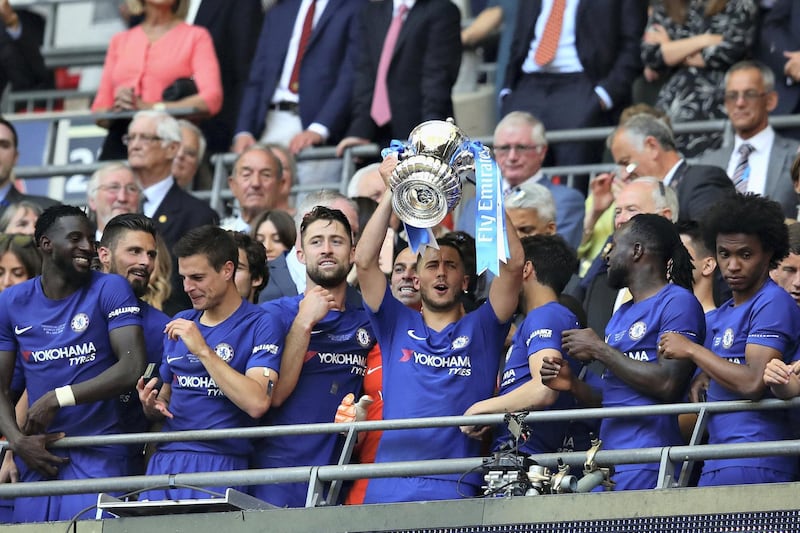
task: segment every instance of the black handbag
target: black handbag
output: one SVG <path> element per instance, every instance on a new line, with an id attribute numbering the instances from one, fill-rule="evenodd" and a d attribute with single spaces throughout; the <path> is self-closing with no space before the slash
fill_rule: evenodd
<path id="1" fill-rule="evenodd" d="M 197 94 L 198 92 L 197 86 L 192 78 L 179 78 L 163 90 L 162 95 L 162 101 L 167 102 L 173 102 L 178 101 L 186 97 Z"/>

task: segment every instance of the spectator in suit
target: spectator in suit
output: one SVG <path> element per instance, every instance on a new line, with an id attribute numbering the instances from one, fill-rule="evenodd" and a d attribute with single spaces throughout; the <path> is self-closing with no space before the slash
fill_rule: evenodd
<path id="1" fill-rule="evenodd" d="M 0 116 L 0 217 L 4 213 L 7 207 L 25 200 L 38 205 L 43 209 L 59 203 L 47 197 L 23 194 L 14 187 L 12 180 L 13 169 L 16 165 L 19 157 L 18 144 L 18 136 L 15 128 L 12 123 Z"/>
<path id="2" fill-rule="evenodd" d="M 307 147 L 339 142 L 347 128 L 357 52 L 357 16 L 365 0 L 289 0 L 275 4 L 266 14 L 248 79 L 244 89 L 233 142 L 232 151 L 238 153 L 256 142 L 284 144 L 294 156 Z M 300 182 L 321 183 L 337 180 L 338 163 L 309 161 L 301 165 Z"/>
<path id="3" fill-rule="evenodd" d="M 135 213 L 139 211 L 141 199 L 141 187 L 131 169 L 124 163 L 113 162 L 105 165 L 93 173 L 87 185 L 87 200 L 96 228 L 95 241 L 100 241 L 107 222 L 117 215 L 125 213 Z"/>
<path id="4" fill-rule="evenodd" d="M 234 165 L 233 172 L 228 179 L 228 185 L 236 200 L 238 213 L 222 221 L 222 225 L 225 229 L 247 233 L 251 231 L 251 223 L 260 213 L 273 208 L 280 202 L 285 203 L 286 199 L 280 199 L 282 179 L 282 167 L 280 161 L 271 150 L 260 145 L 252 145 L 239 155 Z"/>
<path id="5" fill-rule="evenodd" d="M 202 131 L 197 126 L 185 119 L 178 120 L 181 131 L 181 144 L 173 163 L 172 174 L 178 184 L 186 190 L 210 188 L 210 173 L 205 159 L 207 143 Z M 209 184 L 199 182 L 209 180 Z"/>
<path id="6" fill-rule="evenodd" d="M 527 112 L 518 111 L 510 113 L 499 122 L 494 132 L 494 152 L 503 176 L 503 189 L 505 194 L 513 193 L 514 189 L 524 182 L 531 181 L 547 188 L 552 194 L 556 207 L 556 225 L 559 233 L 574 249 L 580 244 L 584 212 L 584 197 L 580 192 L 569 187 L 553 183 L 542 171 L 542 165 L 549 149 L 543 124 Z M 475 230 L 475 198 L 464 206 L 456 229 L 472 234 Z"/>
<path id="7" fill-rule="evenodd" d="M 505 210 L 519 238 L 536 235 L 553 235 L 557 233 L 557 226 L 555 221 L 556 213 L 556 207 L 551 192 L 545 187 L 529 180 L 519 185 L 505 200 Z"/>
<path id="8" fill-rule="evenodd" d="M 158 1 L 154 0 L 137 0 L 144 13 L 144 19 L 141 24 L 115 35 L 110 42 L 98 91 L 92 106 L 92 112 L 177 108 L 195 108 L 200 115 L 216 115 L 221 109 L 223 97 L 219 66 L 211 38 L 207 30 L 183 22 L 189 0 Z M 124 159 L 125 151 L 121 138 L 127 127 L 127 120 L 104 121 L 100 125 L 109 129 L 100 157 L 104 160 Z M 196 94 L 181 95 L 173 101 L 165 102 L 163 92 L 177 81 L 191 78 L 196 88 Z"/>
<path id="9" fill-rule="evenodd" d="M 777 104 L 772 112 L 779 115 L 795 114 L 800 113 L 800 68 L 800 4 L 793 0 L 777 0 L 771 9 L 767 11 L 762 20 L 759 45 L 756 51 L 756 57 L 770 67 L 776 80 L 775 89 L 778 95 Z M 795 127 L 792 132 L 795 139 L 800 133 L 800 129 Z"/>
<path id="10" fill-rule="evenodd" d="M 653 176 L 677 192 L 681 220 L 701 220 L 709 207 L 727 195 L 731 195 L 734 191 L 732 184 L 722 169 L 717 166 L 703 165 L 689 165 L 678 151 L 672 131 L 666 123 L 654 116 L 645 113 L 635 115 L 616 129 L 608 139 L 608 146 L 616 163 L 620 169 L 620 177 L 624 182 L 638 176 Z"/>
<path id="11" fill-rule="evenodd" d="M 705 153 L 700 157 L 701 162 L 725 168 L 738 191 L 760 194 L 778 202 L 782 207 L 785 217 L 794 219 L 797 215 L 797 197 L 790 177 L 792 164 L 800 146 L 798 141 L 779 136 L 769 124 L 768 115 L 777 105 L 778 101 L 773 72 L 765 65 L 752 61 L 744 61 L 732 66 L 725 77 L 725 109 L 733 127 L 735 135 L 733 145 Z"/>
<path id="12" fill-rule="evenodd" d="M 281 210 L 293 216 L 295 213 L 294 205 L 296 202 L 291 200 L 292 190 L 295 183 L 298 172 L 298 164 L 295 157 L 286 146 L 278 143 L 267 143 L 263 145 L 270 149 L 281 162 L 283 178 L 275 209 Z"/>
<path id="13" fill-rule="evenodd" d="M 352 118 L 345 139 L 339 143 L 337 150 L 340 156 L 347 147 L 375 142 L 383 146 L 393 139 L 406 139 L 413 128 L 424 121 L 436 119 L 443 120 L 454 115 L 451 93 L 461 62 L 460 14 L 457 7 L 448 0 L 381 0 L 367 3 L 361 11 L 358 49 L 360 53 L 356 71 L 352 105 Z"/>
<path id="14" fill-rule="evenodd" d="M 200 127 L 207 141 L 210 154 L 228 152 L 231 138 L 234 132 L 240 104 L 250 68 L 263 18 L 263 10 L 260 0 L 191 0 L 186 22 L 207 29 L 212 39 L 217 58 L 219 62 L 221 81 L 224 97 L 221 108 L 218 114 L 200 123 Z"/>
<path id="15" fill-rule="evenodd" d="M 538 0 L 520 2 L 508 66 L 505 74 L 502 109 L 503 115 L 519 109 L 537 116 L 549 130 L 609 125 L 616 123 L 616 114 L 630 102 L 632 82 L 641 71 L 639 44 L 645 27 L 647 3 L 640 0 L 604 0 L 555 2 Z M 550 153 L 554 165 L 589 164 L 601 160 L 602 144 L 581 141 L 554 145 Z M 546 29 L 552 17 L 551 30 Z M 555 23 L 560 14 L 562 23 Z M 554 10 L 554 6 L 561 7 L 562 11 Z"/>
<path id="16" fill-rule="evenodd" d="M 14 9 L 8 0 L 0 0 L 0 18 L 3 22 L 5 31 L 0 31 L 0 95 L 10 83 L 12 90 L 17 91 L 49 89 L 53 88 L 53 75 L 46 67 L 40 49 L 43 43 L 45 22 L 43 18 L 37 14 L 24 9 Z"/>
<path id="17" fill-rule="evenodd" d="M 176 182 L 171 174 L 172 164 L 181 143 L 180 127 L 175 119 L 163 111 L 148 110 L 138 112 L 131 122 L 126 139 L 128 151 L 128 163 L 144 191 L 143 213 L 152 219 L 170 251 L 179 238 L 191 229 L 206 224 L 219 224 L 218 214 L 205 202 L 196 198 L 182 189 Z M 171 316 L 176 312 L 191 307 L 178 275 L 177 260 L 173 258 L 172 295 L 164 304 L 164 311 Z"/>

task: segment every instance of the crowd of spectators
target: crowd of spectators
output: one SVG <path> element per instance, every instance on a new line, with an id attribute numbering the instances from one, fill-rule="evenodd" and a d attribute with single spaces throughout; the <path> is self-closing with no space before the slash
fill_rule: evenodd
<path id="1" fill-rule="evenodd" d="M 747 399 L 800 396 L 799 156 L 794 130 L 775 132 L 769 113 L 794 113 L 800 101 L 800 6 L 789 0 L 596 0 L 472 1 L 476 21 L 470 27 L 451 0 L 284 0 L 263 10 L 260 1 L 135 0 L 131 28 L 112 38 L 92 110 L 129 113 L 110 121 L 101 159 L 110 159 L 87 182 L 87 213 L 49 198 L 19 193 L 12 179 L 20 148 L 15 126 L 0 117 L 0 429 L 10 443 L 0 473 L 2 482 L 332 464 L 341 450 L 337 435 L 162 443 L 152 451 L 135 445 L 48 450 L 62 436 L 292 424 Z M 489 56 L 498 32 L 497 112 L 491 145 L 500 175 L 511 256 L 494 274 L 476 272 L 476 203 L 467 184 L 460 207 L 433 230 L 439 246 L 412 251 L 386 184 L 398 160 L 362 161 L 345 195 L 329 190 L 341 173 L 341 160 L 303 158 L 311 146 L 334 146 L 338 155 L 355 146 L 407 138 L 413 126 L 454 115 L 453 91 L 464 50 L 479 47 Z M 586 450 L 597 432 L 608 450 L 684 444 L 677 415 L 548 424 L 523 443 L 505 429 L 477 425 L 361 435 L 355 459 L 368 462 L 460 458 L 496 450 L 538 453 Z M 358 480 L 341 498 L 348 504 L 446 499 L 479 494 L 482 480 L 474 474 Z M 775 410 L 712 415 L 708 442 L 724 444 L 795 438 L 794 413 Z M 797 480 L 797 458 L 708 460 L 695 477 L 700 486 Z M 97 500 L 92 494 L 22 498 L 0 509 L 5 523 L 68 519 Z M 226 186 L 235 199 L 223 218 L 191 193 L 209 186 L 209 154 L 236 154 Z M 22 46 L 29 23 L 1 0 L 0 64 L 15 91 L 27 88 L 10 74 L 5 46 Z M 277 506 L 304 506 L 307 483 L 237 487 Z M 655 489 L 660 465 L 619 465 L 614 490 Z M 612 160 L 615 169 L 569 187 L 547 171 L 551 165 L 598 164 Z M 548 130 L 614 125 L 606 142 L 548 142 Z M 731 131 L 678 135 L 671 129 L 676 123 L 727 117 Z M 203 489 L 167 487 L 150 489 L 138 498 L 205 498 Z M 304 197 L 291 194 L 295 184 L 319 185 Z M 190 108 L 180 121 L 169 112 Z"/>

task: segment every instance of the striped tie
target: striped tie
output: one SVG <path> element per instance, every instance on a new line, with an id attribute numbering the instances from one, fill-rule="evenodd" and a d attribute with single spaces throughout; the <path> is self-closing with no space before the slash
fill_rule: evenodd
<path id="1" fill-rule="evenodd" d="M 740 158 L 734 171 L 732 178 L 736 191 L 743 194 L 747 192 L 747 185 L 750 172 L 749 160 L 749 156 L 755 149 L 751 144 L 745 143 L 740 146 L 738 150 Z"/>
<path id="2" fill-rule="evenodd" d="M 555 57 L 562 29 L 564 15 L 566 4 L 566 0 L 554 0 L 550 13 L 546 22 L 542 36 L 534 56 L 535 63 L 540 66 L 544 66 L 553 61 Z"/>

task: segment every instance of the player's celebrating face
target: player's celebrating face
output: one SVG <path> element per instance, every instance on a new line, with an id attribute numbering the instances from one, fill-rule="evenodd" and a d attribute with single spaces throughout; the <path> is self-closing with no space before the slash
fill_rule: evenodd
<path id="1" fill-rule="evenodd" d="M 354 251 L 351 238 L 348 231 L 343 224 L 335 220 L 320 219 L 309 224 L 305 229 L 302 241 L 301 262 L 305 263 L 308 276 L 316 284 L 325 288 L 336 287 L 345 281 L 352 265 Z"/>
<path id="2" fill-rule="evenodd" d="M 224 299 L 227 286 L 235 273 L 235 265 L 230 261 L 225 262 L 217 272 L 205 254 L 197 254 L 178 258 L 179 273 L 183 280 L 184 289 L 190 299 L 195 310 L 205 310 L 217 307 Z"/>
<path id="3" fill-rule="evenodd" d="M 55 265 L 64 275 L 66 279 L 79 282 L 88 281 L 91 274 L 91 261 L 95 254 L 95 244 L 93 238 L 93 231 L 87 218 L 75 216 L 66 216 L 57 220 L 40 240 L 40 246 L 44 255 L 49 255 Z"/>
<path id="4" fill-rule="evenodd" d="M 460 294 L 467 289 L 469 279 L 465 272 L 464 264 L 457 249 L 449 245 L 442 245 L 438 250 L 431 247 L 426 247 L 417 268 L 421 298 L 425 306 L 430 309 L 440 311 L 448 311 L 461 304 L 460 299 Z"/>
<path id="5" fill-rule="evenodd" d="M 150 277 L 154 269 L 157 252 L 155 240 L 151 234 L 143 231 L 128 231 L 121 235 L 111 256 L 109 272 L 119 274 L 125 277 L 131 285 L 136 296 L 140 298 L 145 295 Z"/>

